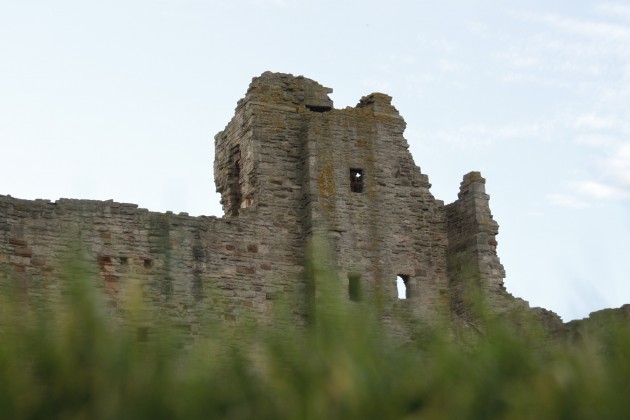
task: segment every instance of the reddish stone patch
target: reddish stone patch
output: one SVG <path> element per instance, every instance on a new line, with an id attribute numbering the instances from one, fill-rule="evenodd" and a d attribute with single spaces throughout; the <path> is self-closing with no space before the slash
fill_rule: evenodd
<path id="1" fill-rule="evenodd" d="M 253 274 L 255 273 L 255 269 L 250 267 L 237 267 L 236 270 L 237 273 L 242 274 Z"/>
<path id="2" fill-rule="evenodd" d="M 21 246 L 25 246 L 27 245 L 27 241 L 23 239 L 13 238 L 13 237 L 9 239 L 9 244 L 14 245 Z"/>
<path id="3" fill-rule="evenodd" d="M 97 260 L 99 265 L 101 268 L 102 270 L 106 265 L 110 265 L 112 264 L 112 260 L 110 256 L 99 256 Z"/>
<path id="4" fill-rule="evenodd" d="M 99 257 L 99 262 L 102 264 L 111 264 L 112 262 L 112 260 L 110 256 L 103 256 Z"/>
<path id="5" fill-rule="evenodd" d="M 19 247 L 15 249 L 15 254 L 19 256 L 26 257 L 31 257 L 32 255 L 32 250 L 29 248 L 21 247 Z"/>
<path id="6" fill-rule="evenodd" d="M 270 264 L 266 263 L 261 263 L 260 266 L 261 269 L 266 270 L 271 270 L 272 268 Z"/>
<path id="7" fill-rule="evenodd" d="M 258 246 L 255 244 L 251 244 L 247 246 L 247 250 L 248 252 L 257 253 L 258 251 Z"/>
<path id="8" fill-rule="evenodd" d="M 225 249 L 229 251 L 231 251 L 235 250 L 235 246 L 231 244 L 229 244 L 225 246 Z"/>
<path id="9" fill-rule="evenodd" d="M 116 283 L 119 281 L 119 277 L 114 275 L 105 275 L 105 281 L 108 283 Z"/>

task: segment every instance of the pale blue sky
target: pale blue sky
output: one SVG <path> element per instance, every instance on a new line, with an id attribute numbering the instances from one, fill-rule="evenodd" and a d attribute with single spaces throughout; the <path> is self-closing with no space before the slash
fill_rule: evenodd
<path id="1" fill-rule="evenodd" d="M 251 79 L 266 70 L 305 75 L 335 90 L 331 96 L 338 108 L 356 104 L 361 96 L 376 91 L 388 93 L 408 124 L 405 134 L 416 162 L 431 179 L 433 195 L 448 202 L 455 200 L 462 174 L 477 169 L 487 178 L 492 210 L 501 227 L 498 251 L 507 271 L 506 289 L 534 305 L 553 309 L 566 320 L 585 316 L 592 310 L 630 303 L 630 277 L 626 265 L 630 252 L 630 2 L 574 1 L 361 1 L 245 0 L 7 1 L 0 2 L 0 193 L 28 199 L 71 197 L 132 202 L 154 211 L 186 211 L 193 215 L 222 213 L 213 183 L 213 137 L 231 118 L 237 100 L 243 96 Z"/>

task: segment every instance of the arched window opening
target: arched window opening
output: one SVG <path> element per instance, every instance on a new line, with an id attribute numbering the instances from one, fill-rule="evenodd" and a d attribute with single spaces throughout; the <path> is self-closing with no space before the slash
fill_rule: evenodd
<path id="1" fill-rule="evenodd" d="M 409 299 L 410 295 L 409 280 L 409 275 L 398 274 L 396 282 L 397 287 L 398 299 Z"/>

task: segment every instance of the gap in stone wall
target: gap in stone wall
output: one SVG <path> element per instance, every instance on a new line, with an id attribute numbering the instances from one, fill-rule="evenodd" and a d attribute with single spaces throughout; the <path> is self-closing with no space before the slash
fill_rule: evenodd
<path id="1" fill-rule="evenodd" d="M 396 282 L 398 294 L 398 299 L 404 300 L 410 298 L 409 279 L 409 275 L 398 274 Z"/>

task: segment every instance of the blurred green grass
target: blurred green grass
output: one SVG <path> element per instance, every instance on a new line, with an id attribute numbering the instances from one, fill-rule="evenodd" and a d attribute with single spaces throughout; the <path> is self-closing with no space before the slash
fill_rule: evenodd
<path id="1" fill-rule="evenodd" d="M 580 340 L 551 340 L 535 328 L 518 328 L 506 317 L 493 317 L 482 310 L 479 316 L 482 327 L 474 330 L 465 326 L 420 328 L 410 333 L 411 340 L 390 335 L 378 318 L 379 308 L 369 301 L 349 304 L 338 292 L 337 277 L 315 258 L 307 267 L 317 291 L 312 320 L 304 326 L 292 322 L 291 311 L 280 304 L 274 322 L 266 324 L 250 322 L 223 324 L 209 321 L 195 341 L 187 340 L 175 326 L 157 322 L 147 337 L 133 323 L 145 309 L 139 299 L 130 299 L 127 310 L 129 325 L 118 325 L 110 319 L 98 292 L 79 263 L 65 269 L 65 291 L 60 302 L 31 305 L 8 287 L 0 295 L 0 419 L 162 419 L 231 418 L 348 419 L 383 418 L 478 419 L 499 418 L 558 419 L 626 418 L 630 412 L 630 330 L 626 324 L 611 324 L 605 332 L 583 335 Z"/>

